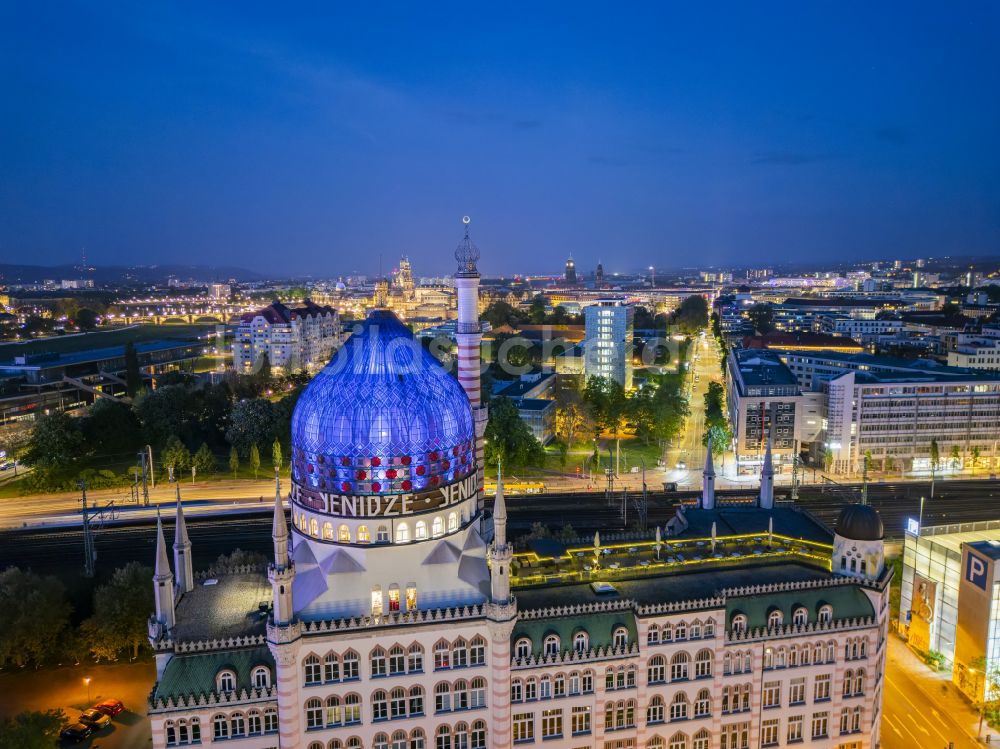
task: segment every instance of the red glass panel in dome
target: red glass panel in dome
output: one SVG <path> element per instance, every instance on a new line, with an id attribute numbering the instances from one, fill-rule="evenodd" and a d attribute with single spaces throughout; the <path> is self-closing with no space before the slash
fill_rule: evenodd
<path id="1" fill-rule="evenodd" d="M 417 475 L 421 476 L 425 475 L 426 471 L 426 467 L 422 465 L 416 467 L 416 471 Z"/>
<path id="2" fill-rule="evenodd" d="M 402 464 L 408 466 L 411 464 L 412 460 L 411 456 L 406 455 L 408 456 L 403 456 L 401 459 Z"/>
<path id="3" fill-rule="evenodd" d="M 381 464 L 381 459 L 378 457 L 373 457 L 371 460 L 371 465 L 374 466 L 380 466 Z"/>
<path id="4" fill-rule="evenodd" d="M 412 482 L 409 480 L 403 480 L 401 486 L 404 491 L 408 491 L 412 489 Z"/>
<path id="5" fill-rule="evenodd" d="M 356 478 L 359 480 L 364 480 L 367 476 L 367 475 L 366 471 L 362 470 L 358 470 L 356 473 Z"/>
<path id="6" fill-rule="evenodd" d="M 374 481 L 371 485 L 371 490 L 374 492 L 379 492 L 381 491 L 381 487 L 380 483 Z"/>

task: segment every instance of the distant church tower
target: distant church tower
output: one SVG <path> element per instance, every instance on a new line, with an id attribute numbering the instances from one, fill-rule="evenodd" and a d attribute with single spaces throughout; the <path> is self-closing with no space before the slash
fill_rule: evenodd
<path id="1" fill-rule="evenodd" d="M 575 263 L 571 255 L 566 261 L 565 270 L 565 283 L 568 285 L 578 285 Z"/>
<path id="2" fill-rule="evenodd" d="M 595 289 L 599 289 L 603 288 L 604 284 L 604 271 L 602 263 L 598 262 L 595 272 L 594 277 L 594 285 Z"/>
<path id="3" fill-rule="evenodd" d="M 484 438 L 488 417 L 488 410 L 481 398 L 481 327 L 479 319 L 479 292 L 480 274 L 477 267 L 480 251 L 470 238 L 469 231 L 470 217 L 464 216 L 465 233 L 455 252 L 458 267 L 455 277 L 458 305 L 458 316 L 456 332 L 458 351 L 458 379 L 470 401 L 475 422 L 476 440 L 476 461 L 479 489 L 481 493 L 484 486 Z M 480 510 L 483 501 L 480 497 Z"/>

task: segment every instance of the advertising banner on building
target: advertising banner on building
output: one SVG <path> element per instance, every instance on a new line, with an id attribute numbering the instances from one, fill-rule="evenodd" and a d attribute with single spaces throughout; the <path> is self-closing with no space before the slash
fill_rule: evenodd
<path id="1" fill-rule="evenodd" d="M 911 603 L 909 633 L 909 643 L 913 647 L 924 652 L 930 651 L 931 631 L 935 616 L 935 604 L 937 596 L 937 583 L 930 580 L 918 574 L 914 574 L 913 583 L 913 593 Z"/>

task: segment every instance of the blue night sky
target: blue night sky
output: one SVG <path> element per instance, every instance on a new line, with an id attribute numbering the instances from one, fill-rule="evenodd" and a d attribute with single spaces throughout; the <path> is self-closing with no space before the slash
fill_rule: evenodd
<path id="1" fill-rule="evenodd" d="M 559 271 L 568 252 L 588 272 L 600 258 L 608 271 L 657 266 L 1000 253 L 1000 3 L 982 2 L 650 3 L 425 4 L 139 3 L 7 3 L 0 24 L 0 261 L 49 264 L 76 261 L 83 246 L 96 264 L 175 262 L 237 264 L 271 274 L 373 272 L 408 252 L 418 275 L 451 272 L 463 214 L 470 213 L 484 273 Z"/>

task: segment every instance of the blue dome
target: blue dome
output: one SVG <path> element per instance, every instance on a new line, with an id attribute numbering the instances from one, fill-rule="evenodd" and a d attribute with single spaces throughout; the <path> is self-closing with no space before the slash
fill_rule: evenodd
<path id="1" fill-rule="evenodd" d="M 297 402 L 292 419 L 293 479 L 304 487 L 346 494 L 398 493 L 446 485 L 473 472 L 475 456 L 475 429 L 470 403 L 460 384 L 427 352 L 392 312 L 378 309 L 355 331 L 327 366 L 311 381 Z"/>

